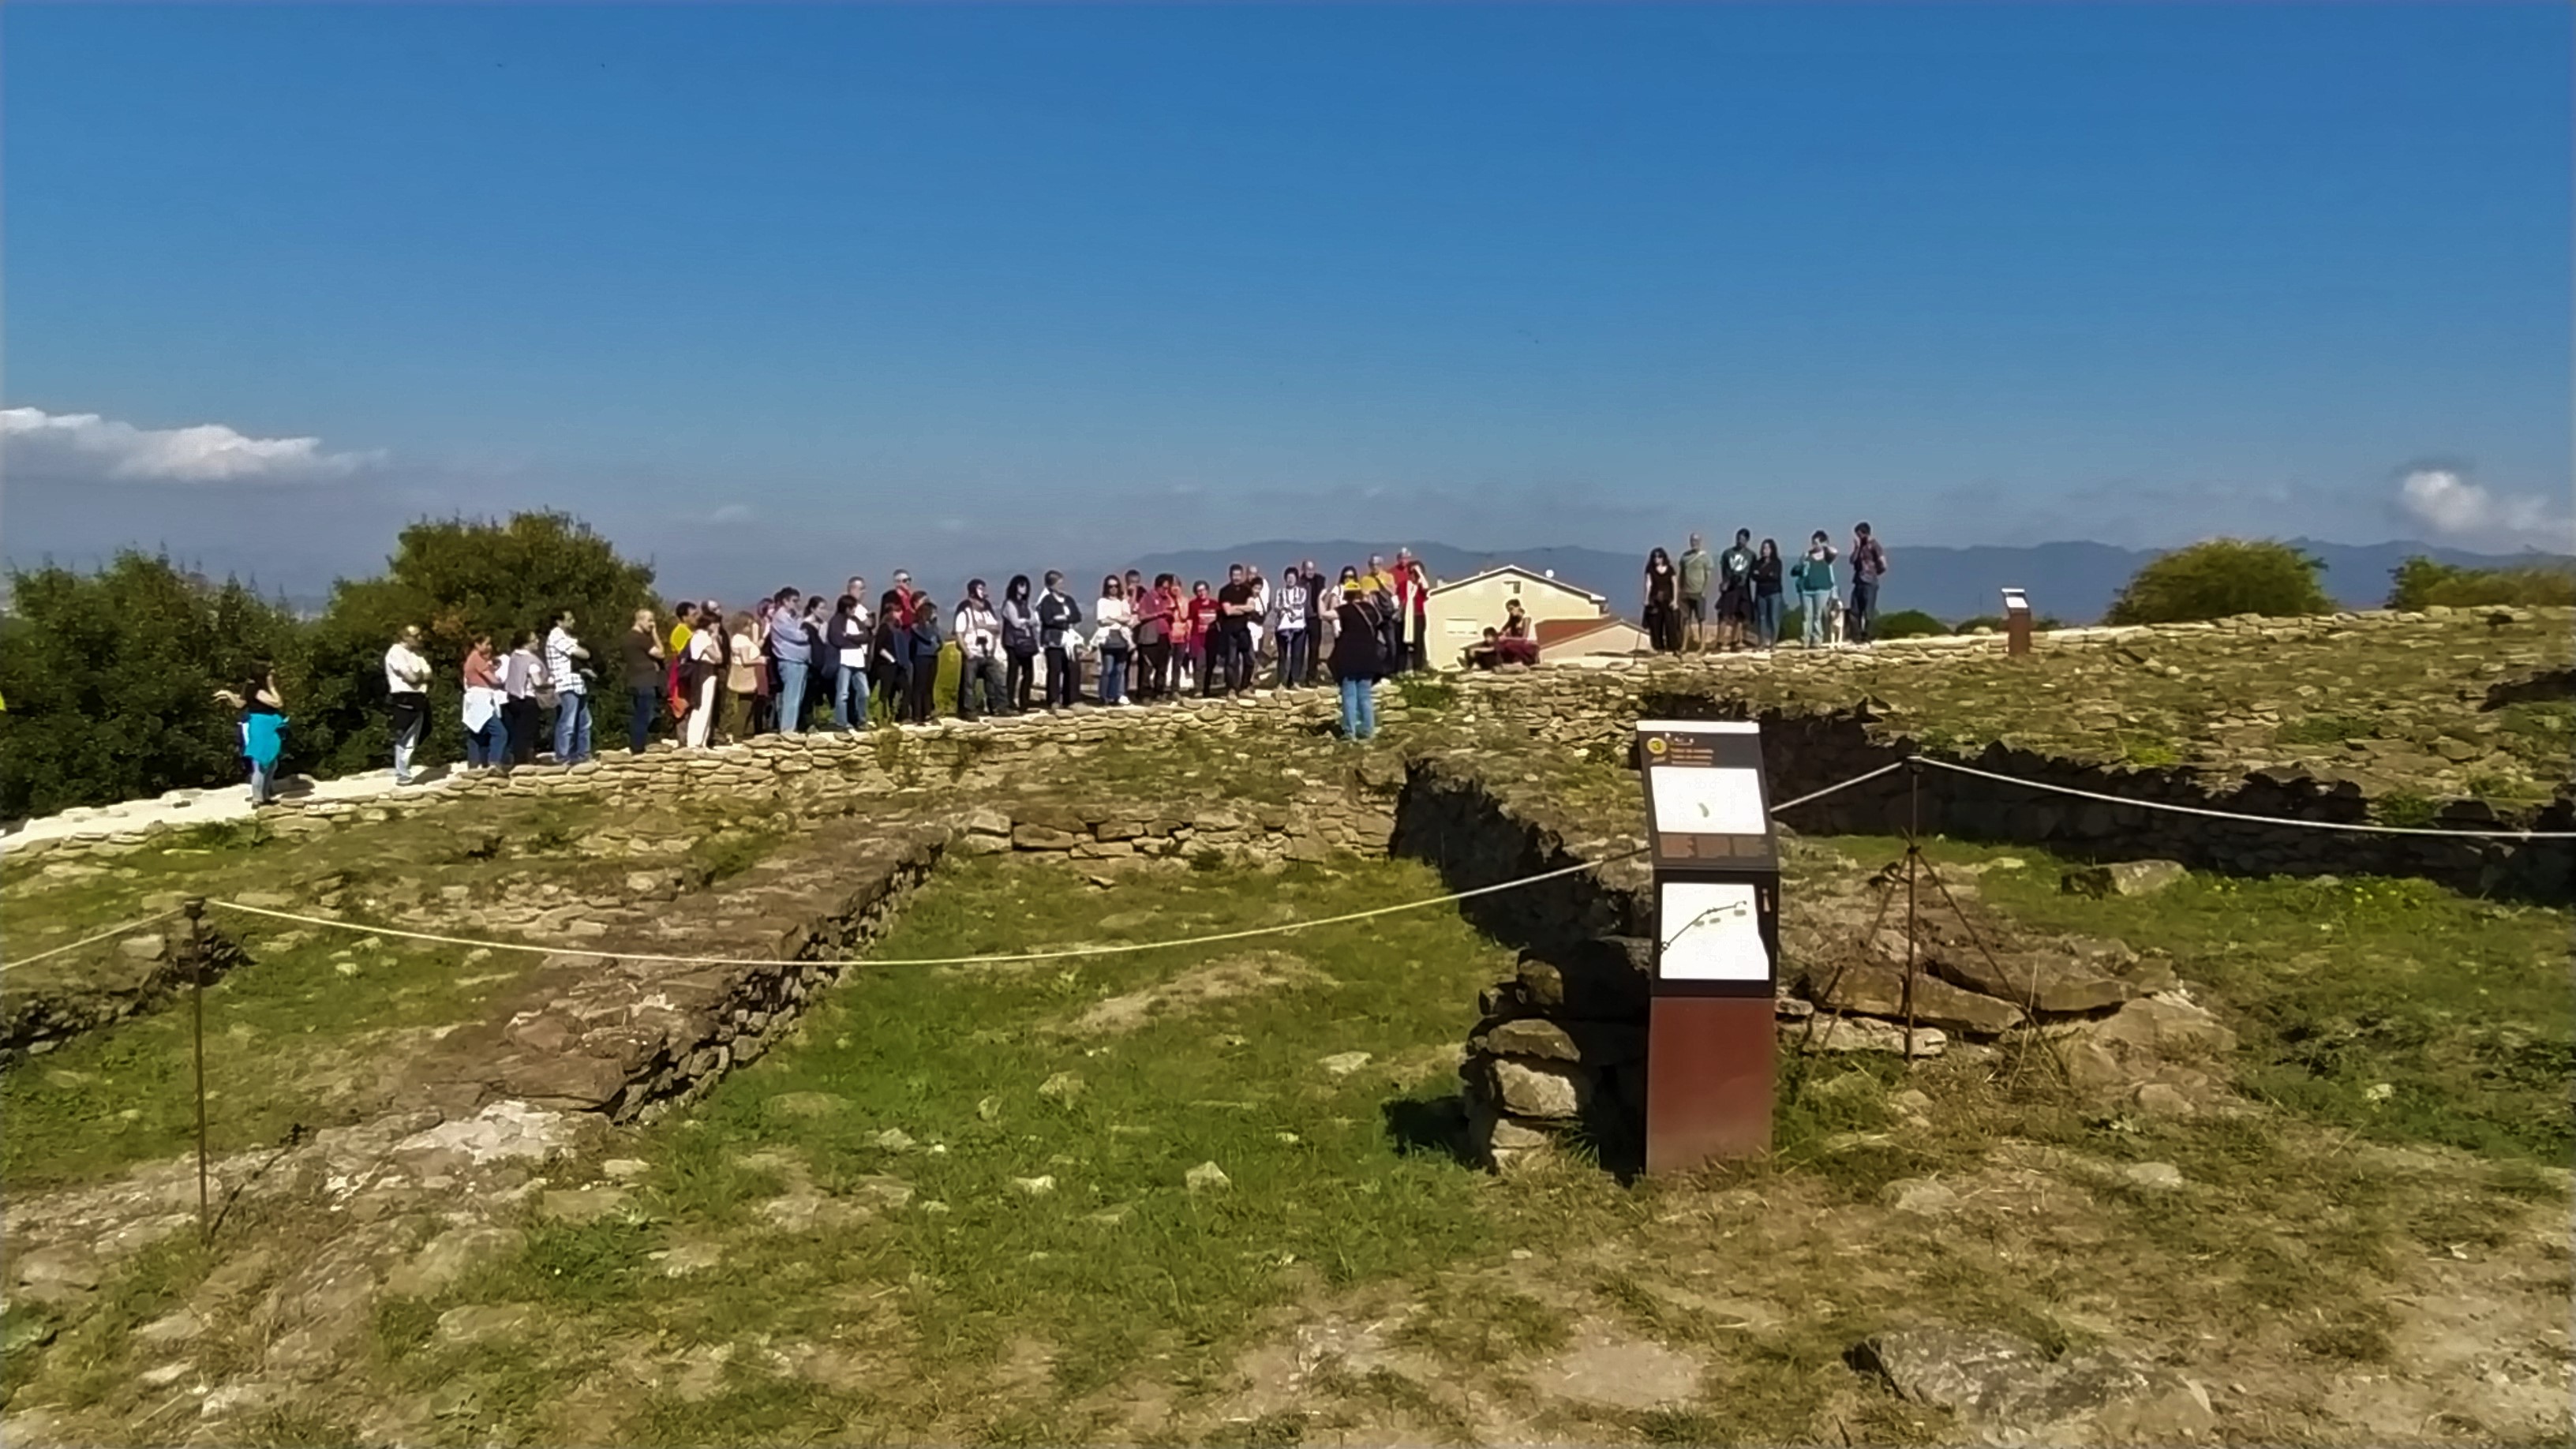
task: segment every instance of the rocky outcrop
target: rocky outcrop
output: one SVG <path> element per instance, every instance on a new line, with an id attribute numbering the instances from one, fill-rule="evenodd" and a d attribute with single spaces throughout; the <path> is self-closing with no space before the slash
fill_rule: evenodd
<path id="1" fill-rule="evenodd" d="M 1526 889 L 1469 899 L 1462 907 L 1491 935 L 1524 948 L 1515 974 L 1483 991 L 1461 1071 L 1473 1147 L 1497 1166 L 1576 1137 L 1612 1166 L 1633 1165 L 1641 1139 L 1653 943 L 1644 934 L 1653 885 L 1636 837 L 1619 831 L 1638 814 L 1634 796 L 1592 795 L 1529 771 L 1532 761 L 1458 752 L 1417 760 L 1398 812 L 1394 849 L 1432 861 L 1459 890 L 1561 870 L 1567 872 Z M 2082 937 L 2031 938 L 1975 907 L 1972 881 L 1922 885 L 1911 946 L 1902 928 L 1902 872 L 1873 871 L 1794 844 L 1797 886 L 1784 897 L 1780 996 L 1774 1003 L 1784 1051 L 1804 1054 L 1873 1051 L 1927 1058 L 1959 1041 L 2038 1040 L 2078 1089 L 2163 1111 L 2198 1111 L 2224 1096 L 2224 1026 L 2179 995 L 2170 968 L 2114 942 Z"/>

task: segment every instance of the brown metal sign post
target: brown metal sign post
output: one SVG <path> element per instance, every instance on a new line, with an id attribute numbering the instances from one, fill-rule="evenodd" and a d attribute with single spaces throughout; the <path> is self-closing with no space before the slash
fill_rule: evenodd
<path id="1" fill-rule="evenodd" d="M 2012 657 L 2025 656 L 2030 652 L 2032 639 L 2032 612 L 2024 589 L 2007 587 L 2001 590 L 2005 614 L 2007 654 Z"/>
<path id="2" fill-rule="evenodd" d="M 1760 1154 L 1770 1146 L 1776 1053 L 1775 1004 L 1778 946 L 1779 866 L 1763 775 L 1758 725 L 1742 721 L 1648 721 L 1637 724 L 1638 753 L 1646 788 L 1658 921 L 1649 1020 L 1646 1107 L 1646 1170 L 1653 1175 L 1687 1171 L 1714 1159 Z"/>

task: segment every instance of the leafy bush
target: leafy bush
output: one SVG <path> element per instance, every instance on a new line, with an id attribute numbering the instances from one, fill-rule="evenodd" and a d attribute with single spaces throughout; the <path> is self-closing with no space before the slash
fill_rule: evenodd
<path id="1" fill-rule="evenodd" d="M 85 575 L 54 567 L 11 574 L 14 608 L 0 626 L 0 812 L 13 817 L 243 779 L 234 712 L 212 696 L 217 687 L 240 689 L 259 660 L 273 661 L 291 678 L 299 645 L 293 616 L 234 579 L 217 586 L 183 574 L 166 558 L 126 551 L 100 572 Z M 301 752 L 291 729 L 290 751 Z"/>
<path id="2" fill-rule="evenodd" d="M 1946 635 L 1953 632 L 1938 619 L 1922 610 L 1908 609 L 1880 616 L 1872 620 L 1870 634 L 1873 640 L 1885 640 Z"/>
<path id="3" fill-rule="evenodd" d="M 2244 614 L 2291 616 L 2332 612 L 2334 606 L 2318 582 L 2319 560 L 2285 544 L 2266 540 L 2215 539 L 2183 548 L 2148 562 L 2128 581 L 2106 616 L 2106 622 L 2117 625 L 2199 621 Z"/>
<path id="4" fill-rule="evenodd" d="M 2393 587 L 2387 602 L 2391 609 L 2416 610 L 2438 605 L 2459 607 L 2557 605 L 2576 605 L 2576 563 L 2555 562 L 2517 568 L 2475 569 L 2442 564 L 2422 556 L 2413 556 L 2392 571 Z"/>
<path id="5" fill-rule="evenodd" d="M 312 759 L 327 773 L 347 773 L 387 762 L 390 749 L 381 660 L 402 626 L 417 622 L 426 632 L 422 651 L 433 665 L 432 710 L 423 755 L 432 760 L 461 757 L 463 740 L 457 693 L 462 661 L 476 633 L 490 632 L 497 654 L 506 654 L 519 630 L 545 630 L 558 609 L 573 610 L 576 634 L 591 651 L 595 739 L 606 741 L 623 727 L 625 703 L 618 650 L 634 609 L 653 605 L 651 567 L 623 560 L 606 539 L 564 513 L 515 514 L 505 523 L 460 519 L 418 522 L 404 529 L 384 576 L 335 584 L 329 607 L 310 630 L 309 669 L 289 703 Z"/>
<path id="6" fill-rule="evenodd" d="M 502 651 L 514 630 L 541 627 L 558 608 L 570 608 L 594 658 L 598 739 L 611 739 L 624 723 L 618 640 L 636 608 L 651 604 L 651 568 L 622 559 L 607 541 L 567 515 L 519 514 L 504 523 L 455 519 L 406 527 L 385 576 L 337 583 L 325 615 L 305 623 L 236 580 L 217 585 L 184 574 L 167 560 L 128 551 L 94 574 L 49 567 L 10 575 L 14 607 L 0 627 L 0 815 L 42 813 L 242 779 L 234 712 L 213 698 L 216 687 L 239 689 L 260 659 L 276 664 L 289 720 L 283 769 L 341 774 L 389 759 L 382 657 L 403 624 L 419 623 L 434 670 L 428 759 L 455 758 L 463 752 L 458 674 L 473 635 L 488 630 Z"/>

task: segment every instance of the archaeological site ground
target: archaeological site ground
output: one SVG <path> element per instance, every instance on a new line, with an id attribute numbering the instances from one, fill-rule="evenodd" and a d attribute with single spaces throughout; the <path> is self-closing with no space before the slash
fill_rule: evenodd
<path id="1" fill-rule="evenodd" d="M 26 840 L 4 857 L 9 970 L 0 985 L 6 1439 L 38 1444 L 1381 1443 L 2567 1443 L 2569 1432 L 2572 842 L 2509 833 L 2576 829 L 2569 612 L 2465 610 L 2058 633 L 2020 660 L 1985 639 L 1754 659 L 1561 667 L 1387 687 L 1379 740 L 1336 742 L 1324 692 L 671 753 L 273 811 L 244 822 Z M 1637 1173 L 1646 976 L 1642 793 L 1625 745 L 1638 717 L 1760 720 L 1774 801 L 1903 766 L 1787 811 L 1774 1151 L 1679 1179 Z M 201 1009 L 210 1171 L 201 1233 L 193 1068 Z M 1907 932 L 1906 834 L 1923 848 Z M 122 938 L 44 953 L 147 916 Z"/>

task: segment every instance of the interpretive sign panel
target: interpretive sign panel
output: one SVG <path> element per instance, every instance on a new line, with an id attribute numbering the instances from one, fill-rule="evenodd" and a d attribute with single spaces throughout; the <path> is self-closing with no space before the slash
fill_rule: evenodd
<path id="1" fill-rule="evenodd" d="M 1645 777 L 1651 857 L 1655 871 L 1657 932 L 1648 1044 L 1646 1109 L 1647 1169 L 1654 1173 L 1686 1171 L 1715 1158 L 1757 1154 L 1769 1146 L 1776 1050 L 1774 1019 L 1778 945 L 1778 853 L 1771 825 L 1757 724 L 1732 721 L 1649 721 L 1638 724 L 1637 757 Z"/>

